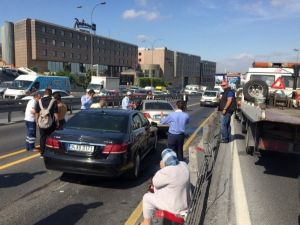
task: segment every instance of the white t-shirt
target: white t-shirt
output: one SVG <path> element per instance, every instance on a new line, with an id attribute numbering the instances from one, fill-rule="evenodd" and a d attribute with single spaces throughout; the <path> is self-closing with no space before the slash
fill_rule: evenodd
<path id="1" fill-rule="evenodd" d="M 129 108 L 129 99 L 126 95 L 122 100 L 122 109 L 128 110 Z"/>
<path id="2" fill-rule="evenodd" d="M 28 101 L 25 112 L 25 116 L 24 120 L 27 121 L 34 122 L 36 121 L 35 116 L 35 114 L 30 111 L 33 109 L 35 109 L 37 103 L 35 99 L 32 99 Z"/>

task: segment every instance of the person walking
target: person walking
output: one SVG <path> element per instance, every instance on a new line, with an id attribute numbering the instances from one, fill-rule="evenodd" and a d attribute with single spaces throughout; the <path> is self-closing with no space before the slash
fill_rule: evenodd
<path id="1" fill-rule="evenodd" d="M 65 117 L 66 114 L 68 110 L 67 111 L 67 107 L 66 104 L 62 102 L 61 97 L 62 96 L 58 93 L 55 93 L 54 96 L 55 101 L 56 99 L 58 110 L 58 115 L 59 125 L 58 129 L 61 130 L 62 130 L 66 122 Z"/>
<path id="2" fill-rule="evenodd" d="M 222 138 L 221 143 L 228 143 L 230 142 L 231 134 L 231 127 L 230 123 L 231 121 L 231 117 L 233 113 L 236 109 L 236 103 L 235 94 L 233 90 L 228 86 L 228 82 L 226 81 L 222 81 L 221 86 L 224 91 L 221 98 L 218 110 L 222 112 L 221 119 L 221 132 Z"/>
<path id="3" fill-rule="evenodd" d="M 41 97 L 42 96 L 38 93 L 36 93 L 33 95 L 33 99 L 29 100 L 26 107 L 24 121 L 25 119 L 26 129 L 26 150 L 35 152 L 39 151 L 39 150 L 35 148 L 36 130 L 36 125 L 37 127 L 35 114 L 36 110 L 35 111 L 37 103 Z"/>
<path id="4" fill-rule="evenodd" d="M 122 100 L 122 109 L 127 110 L 133 109 L 132 108 L 132 104 L 130 102 L 130 98 L 132 94 L 130 91 L 127 91 L 125 96 Z"/>
<path id="5" fill-rule="evenodd" d="M 141 225 L 150 225 L 155 209 L 164 210 L 174 214 L 179 214 L 187 211 L 190 200 L 190 178 L 189 171 L 188 167 L 186 163 L 178 160 L 175 152 L 171 149 L 168 148 L 163 150 L 161 155 L 162 159 L 160 162 L 160 170 L 158 170 L 152 180 L 152 187 L 153 193 L 149 192 L 143 196 L 143 215 L 144 219 Z"/>
<path id="6" fill-rule="evenodd" d="M 52 99 L 52 91 L 50 88 L 46 88 L 44 94 L 43 98 L 41 98 L 36 106 L 36 119 L 40 134 L 40 141 L 41 155 L 43 155 L 44 154 L 46 139 L 55 129 L 59 128 L 58 110 L 57 103 L 53 97 Z M 40 123 L 39 121 L 39 117 L 41 117 L 41 111 L 49 108 L 49 118 L 51 118 L 52 119 L 48 121 L 52 121 L 51 125 L 47 128 L 42 128 Z"/>
<path id="7" fill-rule="evenodd" d="M 163 124 L 169 124 L 168 135 L 168 139 L 167 143 L 168 147 L 172 149 L 176 152 L 177 156 L 180 161 L 183 161 L 183 147 L 185 135 L 185 130 L 186 126 L 189 122 L 189 116 L 187 113 L 183 112 L 184 106 L 184 102 L 182 101 L 177 101 L 176 104 L 176 108 L 175 112 L 171 113 L 166 117 L 163 118 L 163 112 L 161 112 L 161 118 L 160 123 Z"/>
<path id="8" fill-rule="evenodd" d="M 182 100 L 184 103 L 184 111 L 188 111 L 187 110 L 188 96 L 187 93 L 183 92 L 182 96 Z"/>
<path id="9" fill-rule="evenodd" d="M 90 89 L 86 94 L 81 97 L 81 110 L 89 109 L 93 102 L 93 98 L 95 94 L 95 91 L 92 89 Z"/>

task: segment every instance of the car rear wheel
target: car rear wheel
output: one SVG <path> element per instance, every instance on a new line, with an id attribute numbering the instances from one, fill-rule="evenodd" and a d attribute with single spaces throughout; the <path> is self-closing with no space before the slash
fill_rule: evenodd
<path id="1" fill-rule="evenodd" d="M 129 171 L 128 178 L 131 179 L 135 179 L 139 177 L 140 173 L 140 168 L 141 164 L 140 166 L 141 162 L 140 153 L 137 151 L 136 155 L 135 153 L 134 162 L 134 166 L 130 172 Z"/>

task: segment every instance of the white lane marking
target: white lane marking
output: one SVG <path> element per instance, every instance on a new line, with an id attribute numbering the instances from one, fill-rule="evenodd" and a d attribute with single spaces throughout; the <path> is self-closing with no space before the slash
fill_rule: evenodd
<path id="1" fill-rule="evenodd" d="M 241 170 L 237 147 L 237 141 L 233 141 L 233 145 L 231 149 L 231 152 L 233 156 L 233 164 L 232 168 L 233 180 L 233 184 L 234 198 L 235 206 L 236 224 L 239 225 L 251 225 L 251 221 L 248 206 L 242 175 Z M 232 127 L 233 133 L 235 133 L 234 124 Z"/>

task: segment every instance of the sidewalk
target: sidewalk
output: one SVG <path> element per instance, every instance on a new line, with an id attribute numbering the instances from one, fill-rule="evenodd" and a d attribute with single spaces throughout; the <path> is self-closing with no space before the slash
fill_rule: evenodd
<path id="1" fill-rule="evenodd" d="M 233 173 L 232 175 L 234 160 L 234 145 L 240 146 L 241 139 L 234 139 L 239 135 L 237 127 L 240 124 L 233 118 L 231 123 L 232 127 L 232 141 L 227 144 L 221 144 L 219 150 L 217 159 L 213 173 L 210 186 L 206 205 L 204 221 L 203 222 L 204 225 L 232 225 L 237 224 L 236 220 L 235 203 L 233 185 Z"/>

